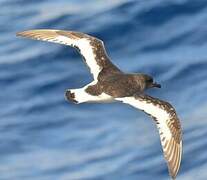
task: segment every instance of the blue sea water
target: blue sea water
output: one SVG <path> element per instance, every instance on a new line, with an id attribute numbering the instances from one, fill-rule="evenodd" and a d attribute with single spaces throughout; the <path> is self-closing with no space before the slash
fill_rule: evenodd
<path id="1" fill-rule="evenodd" d="M 73 30 L 84 32 L 98 37 L 104 41 L 107 50 L 114 63 L 126 72 L 139 72 L 148 73 L 154 76 L 156 81 L 162 83 L 162 89 L 148 90 L 149 94 L 171 102 L 179 115 L 183 130 L 183 159 L 177 180 L 203 180 L 207 179 L 207 58 L 207 0 L 143 0 L 131 1 L 124 0 L 104 1 L 58 0 L 38 0 L 34 1 L 22 0 L 0 0 L 0 85 L 1 89 L 0 98 L 0 180 L 80 180 L 84 179 L 95 180 L 138 180 L 161 180 L 170 179 L 162 153 L 159 137 L 155 125 L 151 119 L 140 111 L 121 103 L 103 104 L 85 104 L 75 105 L 64 100 L 64 91 L 68 88 L 78 88 L 88 83 L 92 79 L 80 56 L 71 48 L 55 44 L 28 40 L 15 37 L 16 32 L 29 29 L 46 28 Z"/>

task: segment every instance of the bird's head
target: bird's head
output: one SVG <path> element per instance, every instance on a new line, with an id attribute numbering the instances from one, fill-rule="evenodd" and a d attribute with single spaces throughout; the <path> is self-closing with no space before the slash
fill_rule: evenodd
<path id="1" fill-rule="evenodd" d="M 157 88 L 161 88 L 161 85 L 155 82 L 154 81 L 152 77 L 148 75 L 144 74 L 137 74 L 134 76 L 136 81 L 141 88 L 142 90 L 155 87 Z"/>

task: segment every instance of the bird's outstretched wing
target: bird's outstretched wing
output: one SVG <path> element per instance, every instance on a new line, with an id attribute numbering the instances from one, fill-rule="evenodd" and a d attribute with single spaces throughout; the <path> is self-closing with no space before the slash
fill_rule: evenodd
<path id="1" fill-rule="evenodd" d="M 94 80 L 97 80 L 98 75 L 101 71 L 103 68 L 108 69 L 109 72 L 120 71 L 115 65 L 113 65 L 109 59 L 105 50 L 103 42 L 101 40 L 86 34 L 78 32 L 70 31 L 57 30 L 47 29 L 38 29 L 36 30 L 30 30 L 17 33 L 17 36 L 20 36 L 33 39 L 52 42 L 67 45 L 76 48 L 80 53 L 82 55 L 85 62 L 88 66 L 93 76 Z"/>
<path id="2" fill-rule="evenodd" d="M 157 127 L 159 131 L 161 143 L 164 155 L 167 162 L 169 173 L 174 180 L 178 172 L 180 166 L 182 153 L 182 137 L 181 126 L 179 120 L 177 116 L 174 108 L 169 103 L 147 95 L 141 94 L 137 94 L 132 97 L 116 98 L 116 100 L 121 101 L 124 103 L 130 104 L 132 106 L 143 111 L 149 115 L 155 120 Z"/>

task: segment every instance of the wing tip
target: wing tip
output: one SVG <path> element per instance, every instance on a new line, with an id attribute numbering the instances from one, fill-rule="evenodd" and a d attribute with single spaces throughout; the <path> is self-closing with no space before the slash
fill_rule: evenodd
<path id="1" fill-rule="evenodd" d="M 169 169 L 169 175 L 171 176 L 172 180 L 175 180 L 177 175 L 178 171 L 173 173 L 173 171 L 172 173 Z"/>
<path id="2" fill-rule="evenodd" d="M 168 163 L 168 168 L 169 174 L 173 180 L 175 180 L 178 174 L 180 168 L 182 156 L 182 141 L 180 141 L 180 147 L 179 148 L 178 161 L 176 165 L 178 165 L 174 167 L 174 169 L 171 168 L 169 164 Z"/>
<path id="3" fill-rule="evenodd" d="M 47 31 L 50 32 L 55 32 L 60 30 L 54 29 L 30 29 L 32 30 L 28 30 L 17 32 L 16 31 L 16 36 L 25 36 L 31 33 L 35 33 Z"/>
<path id="4" fill-rule="evenodd" d="M 20 31 L 22 32 L 16 32 L 16 36 L 18 37 L 23 35 L 24 33 L 24 31 Z"/>
<path id="5" fill-rule="evenodd" d="M 37 31 L 35 30 L 28 30 L 24 31 L 16 32 L 16 36 L 19 37 L 24 37 L 31 33 L 32 32 Z"/>

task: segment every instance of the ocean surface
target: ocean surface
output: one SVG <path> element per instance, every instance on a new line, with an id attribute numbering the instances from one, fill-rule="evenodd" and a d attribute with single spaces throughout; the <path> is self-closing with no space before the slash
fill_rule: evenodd
<path id="1" fill-rule="evenodd" d="M 113 0 L 98 1 L 92 0 L 61 0 L 57 1 L 53 0 L 0 0 L 0 7 L 0 156 L 0 180 L 122 180 L 163 180 L 170 179 L 162 152 L 158 133 L 154 123 L 147 115 L 127 105 L 119 103 L 103 104 L 84 104 L 76 105 L 65 101 L 63 92 L 68 88 L 79 88 L 90 82 L 92 78 L 88 70 L 81 59 L 80 55 L 71 48 L 56 44 L 35 41 L 15 37 L 16 32 L 30 29 L 47 28 L 82 31 L 104 40 L 107 51 L 114 63 L 126 72 L 141 72 L 150 74 L 162 85 L 161 89 L 147 90 L 148 94 L 170 102 L 177 110 L 183 129 L 183 155 L 181 167 L 177 179 L 181 180 L 207 180 L 207 174 L 207 36 L 207 1 L 203 0 Z"/>

